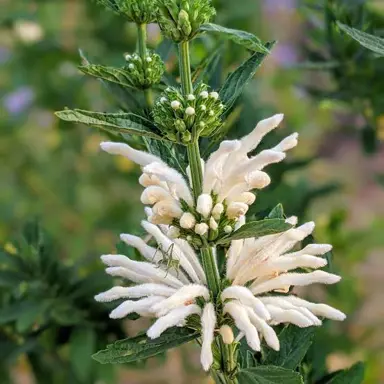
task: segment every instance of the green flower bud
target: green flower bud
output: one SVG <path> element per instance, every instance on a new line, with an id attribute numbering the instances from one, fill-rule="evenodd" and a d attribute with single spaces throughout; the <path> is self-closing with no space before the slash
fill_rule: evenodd
<path id="1" fill-rule="evenodd" d="M 140 24 L 146 24 L 154 22 L 158 13 L 158 9 L 154 0 L 95 0 L 100 4 L 112 10 L 116 13 L 126 17 L 129 21 L 134 22 Z"/>
<path id="2" fill-rule="evenodd" d="M 126 54 L 125 56 L 126 64 L 124 68 L 128 73 L 127 76 L 132 84 L 132 87 L 140 89 L 147 89 L 160 82 L 165 70 L 165 66 L 160 56 L 152 52 L 147 52 L 147 55 L 143 61 L 137 53 L 132 55 Z"/>
<path id="3" fill-rule="evenodd" d="M 209 22 L 216 13 L 211 0 L 155 0 L 158 7 L 157 21 L 165 36 L 176 42 L 187 41 L 193 39 L 198 32 L 201 25 Z"/>
<path id="4" fill-rule="evenodd" d="M 200 84 L 195 88 L 194 93 L 184 97 L 180 90 L 175 88 L 167 88 L 156 104 L 153 110 L 153 117 L 156 125 L 163 133 L 167 138 L 171 133 L 173 137 L 179 137 L 179 144 L 186 144 L 200 137 L 209 137 L 216 133 L 223 123 L 221 119 L 224 107 L 220 100 L 218 92 L 208 92 L 208 86 L 204 84 Z"/>

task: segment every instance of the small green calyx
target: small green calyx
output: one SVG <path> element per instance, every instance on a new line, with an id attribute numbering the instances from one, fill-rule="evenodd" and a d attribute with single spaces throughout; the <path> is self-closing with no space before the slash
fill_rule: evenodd
<path id="1" fill-rule="evenodd" d="M 201 84 L 195 89 L 193 94 L 183 96 L 180 90 L 175 88 L 167 88 L 164 93 L 155 105 L 153 112 L 154 122 L 168 140 L 180 143 L 186 145 L 194 141 L 199 137 L 209 137 L 215 134 L 222 125 L 221 116 L 225 108 L 221 101 L 217 92 L 208 92 L 208 85 Z"/>
<path id="2" fill-rule="evenodd" d="M 195 37 L 201 25 L 209 22 L 216 13 L 211 0 L 156 0 L 158 7 L 157 21 L 165 35 L 172 40 L 178 43 L 184 41 L 189 41 Z"/>
<path id="3" fill-rule="evenodd" d="M 164 63 L 159 55 L 152 52 L 148 52 L 144 60 L 137 54 L 132 55 L 128 54 L 125 55 L 126 64 L 124 68 L 130 74 L 130 78 L 133 87 L 140 89 L 147 89 L 151 87 L 156 84 L 160 83 L 162 77 L 165 71 L 165 67 Z"/>

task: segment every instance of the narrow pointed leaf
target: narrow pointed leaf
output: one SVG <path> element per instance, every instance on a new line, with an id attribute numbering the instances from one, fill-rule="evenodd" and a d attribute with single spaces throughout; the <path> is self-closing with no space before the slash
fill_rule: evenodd
<path id="1" fill-rule="evenodd" d="M 89 64 L 87 65 L 79 66 L 80 71 L 87 75 L 91 76 L 110 82 L 118 84 L 124 87 L 129 87 L 134 88 L 130 77 L 130 73 L 122 68 L 118 68 L 100 65 Z"/>
<path id="2" fill-rule="evenodd" d="M 366 48 L 384 57 L 384 39 L 367 33 L 338 22 L 336 23 L 342 31 L 343 31 Z"/>
<path id="3" fill-rule="evenodd" d="M 154 128 L 149 121 L 137 115 L 129 113 L 106 113 L 89 111 L 77 109 L 73 110 L 68 109 L 61 111 L 55 113 L 61 119 L 67 121 L 84 124 L 106 130 L 113 133 L 129 134 L 148 137 L 159 140 L 163 139 L 159 135 L 153 132 Z"/>
<path id="4" fill-rule="evenodd" d="M 264 45 L 258 37 L 250 33 L 245 31 L 227 28 L 213 23 L 209 23 L 201 26 L 199 30 L 203 32 L 214 32 L 223 35 L 238 44 L 246 48 L 255 52 L 265 53 L 269 53 L 269 49 Z"/>
<path id="5" fill-rule="evenodd" d="M 220 240 L 219 240 L 217 244 L 225 244 L 231 241 L 236 240 L 255 237 L 256 238 L 263 236 L 279 233 L 287 230 L 293 227 L 287 223 L 286 223 L 284 219 L 266 219 L 264 220 L 256 221 L 247 223 L 230 235 Z"/>
<path id="6" fill-rule="evenodd" d="M 284 209 L 282 205 L 283 204 L 278 204 L 277 206 L 272 209 L 268 216 L 269 219 L 283 219 L 284 217 Z"/>
<path id="7" fill-rule="evenodd" d="M 107 349 L 100 351 L 92 356 L 97 361 L 102 364 L 113 363 L 128 363 L 149 358 L 165 351 L 193 340 L 199 337 L 199 333 L 190 330 L 186 328 L 180 328 L 176 327 L 165 331 L 158 339 L 150 339 L 144 334 L 131 338 L 124 339 L 107 346 Z"/>
<path id="8" fill-rule="evenodd" d="M 291 370 L 285 369 L 280 367 L 272 366 L 258 366 L 260 367 L 249 368 L 240 370 L 240 371 L 237 377 L 239 384 L 304 384 L 303 380 L 300 374 Z"/>
<path id="9" fill-rule="evenodd" d="M 262 53 L 256 52 L 246 61 L 238 68 L 228 76 L 220 92 L 220 97 L 223 102 L 227 107 L 227 113 L 229 113 L 230 109 L 241 95 L 244 89 L 247 84 L 253 77 L 265 58 L 269 53 Z M 275 43 L 266 43 L 266 49 L 271 50 Z"/>

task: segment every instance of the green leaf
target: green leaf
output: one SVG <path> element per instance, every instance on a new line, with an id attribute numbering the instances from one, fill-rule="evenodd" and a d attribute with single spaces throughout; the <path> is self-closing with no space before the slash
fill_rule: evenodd
<path id="1" fill-rule="evenodd" d="M 339 22 L 337 24 L 342 31 L 343 31 L 366 48 L 380 55 L 380 56 L 384 56 L 384 39 L 367 33 L 354 28 L 348 26 Z"/>
<path id="2" fill-rule="evenodd" d="M 195 339 L 199 336 L 199 333 L 185 328 L 174 327 L 166 331 L 158 338 L 153 340 L 148 338 L 145 334 L 142 334 L 132 338 L 120 340 L 110 345 L 108 345 L 106 350 L 102 350 L 92 356 L 97 361 L 103 364 L 112 363 L 128 363 L 148 358 L 161 353 L 169 349 L 180 345 Z"/>
<path id="3" fill-rule="evenodd" d="M 268 216 L 269 219 L 284 219 L 284 209 L 282 205 L 283 204 L 278 204 L 277 206 L 272 209 Z"/>
<path id="4" fill-rule="evenodd" d="M 264 364 L 270 364 L 289 369 L 296 369 L 302 361 L 313 342 L 315 331 L 315 327 L 301 328 L 291 325 L 289 325 L 282 330 L 279 335 L 280 345 L 280 351 L 275 351 L 271 349 L 268 349 L 264 358 Z"/>
<path id="5" fill-rule="evenodd" d="M 36 309 L 37 302 L 30 300 L 24 300 L 26 301 L 17 302 L 13 304 L 0 308 L 0 324 L 5 324 L 16 320 L 25 313 L 27 315 Z"/>
<path id="6" fill-rule="evenodd" d="M 124 69 L 100 65 L 90 64 L 91 65 L 79 66 L 79 70 L 88 75 L 110 82 L 118 84 L 124 87 L 133 87 L 130 77 L 130 73 Z"/>
<path id="7" fill-rule="evenodd" d="M 89 383 L 92 372 L 92 368 L 93 362 L 91 355 L 95 351 L 96 341 L 96 337 L 95 333 L 93 329 L 88 327 L 78 327 L 73 330 L 70 338 L 70 362 L 76 377 L 80 382 Z"/>
<path id="8" fill-rule="evenodd" d="M 342 372 L 338 374 L 329 381 L 328 380 L 327 384 L 359 384 L 363 383 L 365 371 L 365 368 L 363 363 L 359 362 L 351 367 L 350 369 L 342 371 Z"/>
<path id="9" fill-rule="evenodd" d="M 242 93 L 244 89 L 248 82 L 252 79 L 256 72 L 268 53 L 260 53 L 256 52 L 245 62 L 242 65 L 229 75 L 220 91 L 220 97 L 223 102 L 227 107 L 227 114 L 229 109 L 233 106 Z M 271 50 L 275 43 L 266 43 L 266 49 Z"/>
<path id="10" fill-rule="evenodd" d="M 46 311 L 49 305 L 49 302 L 43 300 L 38 302 L 36 301 L 33 306 L 26 307 L 18 314 L 16 322 L 16 327 L 18 332 L 22 333 L 30 329 L 35 323 L 39 321 Z"/>
<path id="11" fill-rule="evenodd" d="M 247 223 L 230 235 L 218 241 L 217 244 L 224 244 L 234 240 L 256 237 L 255 238 L 278 233 L 288 230 L 293 226 L 287 223 L 286 223 L 284 219 L 267 219 L 263 220 L 257 221 Z"/>
<path id="12" fill-rule="evenodd" d="M 89 111 L 77 109 L 73 110 L 67 109 L 62 111 L 56 112 L 56 115 L 61 119 L 67 121 L 74 122 L 97 127 L 108 131 L 114 133 L 128 134 L 133 135 L 144 136 L 159 140 L 163 139 L 153 131 L 154 128 L 149 121 L 137 115 L 130 113 L 106 113 Z"/>
<path id="13" fill-rule="evenodd" d="M 199 31 L 206 32 L 214 32 L 219 33 L 223 35 L 238 44 L 254 52 L 264 53 L 268 54 L 270 52 L 268 48 L 263 44 L 259 38 L 249 32 L 227 28 L 213 23 L 209 23 L 201 26 Z"/>
<path id="14" fill-rule="evenodd" d="M 284 368 L 272 366 L 260 366 L 246 369 L 241 369 L 237 376 L 239 384 L 303 384 L 302 376 L 298 373 Z"/>
<path id="15" fill-rule="evenodd" d="M 5 270 L 0 270 L 0 287 L 7 287 L 11 288 L 12 287 L 16 287 L 23 279 L 23 275 L 22 275 L 17 272 Z"/>

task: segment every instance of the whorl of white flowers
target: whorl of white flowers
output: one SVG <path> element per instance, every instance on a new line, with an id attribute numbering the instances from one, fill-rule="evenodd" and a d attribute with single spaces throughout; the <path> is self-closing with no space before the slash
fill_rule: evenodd
<path id="1" fill-rule="evenodd" d="M 227 141 L 222 142 L 218 150 L 213 153 L 205 164 L 202 159 L 203 173 L 203 193 L 198 198 L 195 206 L 190 183 L 177 171 L 166 164 L 159 158 L 144 152 L 135 150 L 126 144 L 106 142 L 101 144 L 101 148 L 111 154 L 122 155 L 142 166 L 143 173 L 139 180 L 140 184 L 145 187 L 141 199 L 142 203 L 152 207 L 148 212 L 148 220 L 155 224 L 172 225 L 179 229 L 179 234 L 184 238 L 192 237 L 196 245 L 201 244 L 199 237 L 203 237 L 212 242 L 226 235 L 234 230 L 237 223 L 247 213 L 249 206 L 255 202 L 256 196 L 250 191 L 263 188 L 270 184 L 270 177 L 263 170 L 267 165 L 281 161 L 287 156 L 285 152 L 296 146 L 298 137 L 296 133 L 289 136 L 272 149 L 264 150 L 251 158 L 247 155 L 255 150 L 264 136 L 278 126 L 283 119 L 283 115 L 279 114 L 258 123 L 255 129 L 248 135 L 239 140 Z"/>
<path id="2" fill-rule="evenodd" d="M 233 329 L 223 322 L 224 315 L 228 314 L 233 320 L 239 332 L 237 341 L 245 335 L 248 344 L 254 351 L 260 351 L 261 339 L 274 350 L 279 350 L 279 340 L 272 326 L 290 323 L 300 327 L 318 326 L 322 324 L 321 317 L 340 321 L 345 319 L 345 314 L 325 304 L 317 304 L 301 299 L 290 293 L 293 286 L 304 286 L 316 283 L 333 284 L 340 280 L 339 276 L 322 271 L 305 273 L 289 272 L 299 268 L 316 269 L 327 265 L 326 260 L 320 256 L 329 251 L 332 247 L 326 244 L 311 244 L 299 251 L 289 252 L 296 244 L 312 233 L 315 224 L 308 223 L 279 234 L 264 236 L 259 239 L 233 240 L 226 256 L 227 262 L 226 276 L 229 282 L 223 288 L 218 300 L 223 304 L 223 314 L 218 313 L 212 300 L 207 285 L 206 277 L 197 255 L 188 242 L 181 239 L 171 239 L 166 235 L 170 228 L 165 225 L 158 226 L 143 220 L 142 226 L 157 242 L 158 248 L 151 247 L 139 237 L 124 234 L 120 237 L 125 243 L 137 249 L 147 261 L 134 261 L 123 255 L 103 255 L 102 260 L 107 266 L 106 272 L 111 275 L 121 277 L 137 284 L 129 287 L 115 287 L 96 296 L 96 301 L 107 302 L 119 299 L 127 299 L 111 312 L 110 317 L 115 319 L 122 318 L 132 313 L 157 319 L 147 332 L 148 337 L 155 339 L 170 327 L 187 325 L 189 316 L 196 315 L 201 317 L 201 331 L 202 341 L 201 362 L 204 369 L 208 371 L 213 362 L 212 344 L 216 335 L 220 334 L 226 344 L 234 341 Z"/>

